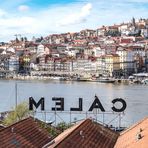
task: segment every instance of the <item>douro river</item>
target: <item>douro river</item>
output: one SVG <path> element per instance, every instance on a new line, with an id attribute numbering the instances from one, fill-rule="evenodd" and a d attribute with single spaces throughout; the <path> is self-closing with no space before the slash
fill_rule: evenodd
<path id="1" fill-rule="evenodd" d="M 1 80 L 0 83 L 0 112 L 11 110 L 16 104 L 16 97 L 18 104 L 25 100 L 25 101 L 29 102 L 29 97 L 32 96 L 35 100 L 39 100 L 41 97 L 45 97 L 45 109 L 48 113 L 42 112 L 38 114 L 34 114 L 43 120 L 57 122 L 67 121 L 73 122 L 73 121 L 88 117 L 94 118 L 103 122 L 107 124 L 113 124 L 119 126 L 120 122 L 119 118 L 121 119 L 121 126 L 128 126 L 142 119 L 148 115 L 148 85 L 136 85 L 130 84 L 132 85 L 114 84 L 106 84 L 95 82 L 77 82 L 43 81 L 27 81 Z M 113 105 L 111 101 L 116 98 L 122 98 L 127 102 L 127 107 L 124 113 L 118 118 L 118 114 L 107 114 L 108 112 L 112 112 L 111 108 Z M 106 112 L 102 114 L 101 110 L 97 111 L 94 111 L 89 114 L 87 112 L 94 100 L 94 95 L 97 95 Z M 55 106 L 55 101 L 52 100 L 53 97 L 60 97 L 64 98 L 64 108 L 65 112 L 56 112 L 56 114 L 51 112 L 51 108 Z M 74 112 L 67 112 L 72 108 L 77 108 L 79 105 L 79 98 L 83 98 L 83 114 Z"/>

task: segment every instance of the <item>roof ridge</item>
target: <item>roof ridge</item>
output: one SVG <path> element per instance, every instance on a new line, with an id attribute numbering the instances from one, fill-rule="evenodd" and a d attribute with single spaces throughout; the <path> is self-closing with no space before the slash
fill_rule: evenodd
<path id="1" fill-rule="evenodd" d="M 104 128 L 110 131 L 111 132 L 112 132 L 118 135 L 119 137 L 119 133 L 114 130 L 112 130 L 112 129 L 101 124 L 97 122 L 95 122 L 97 126 L 98 124 L 102 127 L 100 128 Z"/>
<path id="2" fill-rule="evenodd" d="M 45 145 L 47 143 L 52 140 L 52 137 L 45 128 L 41 128 L 40 126 L 33 117 L 28 117 L 26 118 L 21 120 L 7 127 L 0 131 L 0 135 L 4 135 L 0 138 L 2 138 L 2 140 L 0 140 L 0 143 L 7 147 L 8 145 L 14 145 L 14 143 L 16 141 L 10 141 L 12 140 L 10 139 L 15 140 L 24 147 L 41 147 Z M 14 146 L 10 146 L 12 147 Z"/>
<path id="3" fill-rule="evenodd" d="M 30 116 L 28 117 L 23 119 L 19 121 L 17 121 L 14 123 L 0 130 L 0 132 L 14 126 L 25 121 L 26 120 L 32 119 L 34 118 Z"/>
<path id="4" fill-rule="evenodd" d="M 74 126 L 70 128 L 72 129 L 67 129 L 67 133 L 66 131 L 61 134 L 54 139 L 53 138 L 53 142 L 49 147 L 49 148 L 65 146 L 66 143 L 67 147 L 68 147 L 72 144 L 69 144 L 75 141 L 75 142 L 73 146 L 74 148 L 78 144 L 80 146 L 79 144 L 81 143 L 81 145 L 83 142 L 83 146 L 82 147 L 88 143 L 89 144 L 93 145 L 93 142 L 96 138 L 98 141 L 98 133 L 100 136 L 100 138 L 107 140 L 109 143 L 110 141 L 112 145 L 116 142 L 119 135 L 117 132 L 113 131 L 110 129 L 103 126 L 102 124 L 95 122 L 89 118 L 88 118 L 75 125 Z M 80 140 L 82 137 L 83 139 L 85 135 L 86 136 L 86 140 L 85 142 Z M 100 139 L 100 144 L 104 145 L 101 140 Z M 99 143 L 95 144 L 98 145 L 99 145 Z M 71 139 L 75 139 L 74 141 Z M 78 143 L 79 141 L 80 143 Z M 89 141 L 90 140 L 92 141 Z"/>
<path id="5" fill-rule="evenodd" d="M 147 120 L 148 120 L 148 117 L 145 117 L 145 118 L 141 120 L 137 123 L 136 123 L 130 127 L 125 130 L 126 131 L 121 132 L 120 136 L 121 135 L 122 135 L 128 132 L 134 128 L 139 125 L 143 122 Z"/>
<path id="6" fill-rule="evenodd" d="M 88 118 L 86 119 L 81 121 L 77 124 L 76 124 L 73 126 L 69 128 L 62 133 L 60 135 L 69 130 L 70 130 L 72 131 L 68 131 L 70 132 L 66 134 L 64 138 L 61 138 L 63 139 L 59 141 L 56 145 L 57 146 L 58 145 L 69 136 L 71 135 L 73 131 L 77 129 L 82 125 L 88 121 L 90 121 L 92 120 Z M 55 140 L 58 136 L 54 139 Z M 52 146 L 52 145 L 51 144 L 51 146 Z"/>

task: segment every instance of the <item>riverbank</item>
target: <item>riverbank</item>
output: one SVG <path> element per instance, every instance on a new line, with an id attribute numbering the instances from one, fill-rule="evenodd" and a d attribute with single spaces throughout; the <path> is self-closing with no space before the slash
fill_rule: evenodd
<path id="1" fill-rule="evenodd" d="M 27 80 L 31 81 L 34 80 L 45 81 L 49 80 L 47 81 L 70 81 L 85 82 L 96 82 L 100 83 L 98 82 L 103 83 L 113 83 L 117 84 L 120 83 L 125 84 L 129 84 L 134 83 L 129 79 L 117 79 L 109 78 L 109 80 L 114 80 L 110 82 L 111 81 L 106 81 L 104 82 L 92 79 L 78 79 L 74 77 L 73 78 L 67 77 L 60 77 L 54 76 L 56 77 L 51 76 L 53 77 L 45 76 L 34 76 L 24 75 L 26 76 L 20 75 L 16 75 L 12 77 L 1 78 L 1 80 L 22 80 L 26 81 Z"/>
<path id="2" fill-rule="evenodd" d="M 129 79 L 120 78 L 104 77 L 97 77 L 94 75 L 87 75 L 73 74 L 75 73 L 69 74 L 70 73 L 64 74 L 60 74 L 59 72 L 59 75 L 56 73 L 48 75 L 47 74 L 41 75 L 43 74 L 33 75 L 24 75 L 20 74 L 8 75 L 4 77 L 0 77 L 1 80 L 21 80 L 25 81 L 29 80 L 30 81 L 34 80 L 43 81 L 69 81 L 86 82 L 92 82 L 105 83 L 124 84 L 128 85 L 129 84 L 148 84 L 148 79 L 143 77 L 144 78 L 138 77 L 133 77 L 133 75 L 131 79 L 129 76 Z"/>

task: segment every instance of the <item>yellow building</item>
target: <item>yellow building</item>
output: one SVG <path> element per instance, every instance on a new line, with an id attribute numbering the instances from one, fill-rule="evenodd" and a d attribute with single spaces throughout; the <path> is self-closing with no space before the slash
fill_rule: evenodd
<path id="1" fill-rule="evenodd" d="M 105 68 L 106 73 L 111 76 L 113 76 L 113 72 L 118 72 L 120 69 L 120 58 L 118 54 L 108 54 L 104 56 Z"/>

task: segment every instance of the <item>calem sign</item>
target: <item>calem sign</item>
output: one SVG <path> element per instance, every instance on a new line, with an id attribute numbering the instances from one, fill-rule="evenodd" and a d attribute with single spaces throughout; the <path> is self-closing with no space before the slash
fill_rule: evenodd
<path id="1" fill-rule="evenodd" d="M 126 109 L 127 105 L 125 101 L 121 98 L 116 98 L 111 101 L 111 102 L 113 105 L 113 107 L 111 107 L 112 111 L 117 112 L 122 112 Z M 33 98 L 34 97 L 29 97 L 29 110 L 33 111 L 35 106 L 36 110 L 40 106 L 42 111 L 45 111 L 45 98 L 42 97 L 37 103 Z M 51 111 L 64 111 L 64 98 L 60 97 L 53 97 L 52 100 L 53 101 L 55 102 L 55 106 L 51 108 Z M 93 111 L 93 109 L 99 109 L 103 112 L 105 112 L 105 108 L 104 107 L 97 96 L 95 95 L 94 101 L 92 103 L 88 109 L 89 112 Z M 83 111 L 83 98 L 79 98 L 78 101 L 79 102 L 77 106 L 78 107 L 70 107 L 70 111 Z M 121 105 L 121 107 L 120 108 L 116 108 L 115 105 L 116 103 L 120 103 Z"/>

